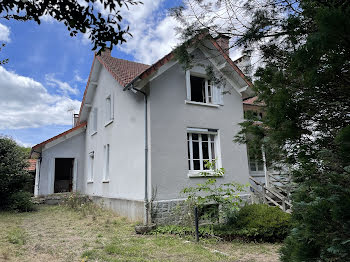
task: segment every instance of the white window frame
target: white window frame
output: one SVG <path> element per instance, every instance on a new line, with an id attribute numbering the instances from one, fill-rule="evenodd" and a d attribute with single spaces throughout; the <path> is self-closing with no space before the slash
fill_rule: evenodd
<path id="1" fill-rule="evenodd" d="M 91 110 L 90 115 L 90 129 L 91 135 L 93 135 L 97 133 L 98 119 L 98 109 L 95 107 Z"/>
<path id="2" fill-rule="evenodd" d="M 114 114 L 113 101 L 113 97 L 110 93 L 105 99 L 105 127 L 112 123 L 114 119 Z"/>
<path id="3" fill-rule="evenodd" d="M 108 183 L 110 179 L 110 144 L 106 144 L 105 146 L 104 144 L 104 165 L 103 174 L 103 178 L 102 182 L 104 183 Z"/>
<path id="4" fill-rule="evenodd" d="M 94 169 L 94 151 L 93 151 L 89 153 L 88 158 L 88 176 L 87 183 L 93 183 Z"/>
<path id="5" fill-rule="evenodd" d="M 186 92 L 187 96 L 185 102 L 185 103 L 190 104 L 194 104 L 210 106 L 217 107 L 220 105 L 223 105 L 223 95 L 221 87 L 219 86 L 212 85 L 211 81 L 208 79 L 206 75 L 188 70 L 186 72 Z M 205 79 L 205 102 L 202 102 L 192 101 L 191 94 L 191 76 L 199 77 Z M 211 98 L 211 101 L 209 101 L 209 98 Z M 210 95 L 209 92 L 209 88 L 210 90 Z"/>
<path id="6" fill-rule="evenodd" d="M 199 128 L 187 128 L 186 137 L 186 142 L 188 146 L 188 150 L 190 155 L 190 159 L 189 160 L 187 156 L 187 167 L 190 160 L 190 166 L 188 168 L 189 171 L 188 176 L 191 177 L 200 177 L 204 176 L 200 173 L 206 172 L 206 176 L 215 175 L 213 170 L 208 170 L 204 169 L 203 151 L 202 142 L 202 134 L 208 135 L 209 145 L 211 141 L 210 135 L 214 135 L 214 147 L 216 159 L 212 159 L 212 150 L 210 144 L 208 147 L 208 151 L 209 159 L 216 160 L 216 169 L 220 169 L 222 167 L 221 154 L 219 130 L 215 130 Z M 193 149 L 192 134 L 198 134 L 199 138 L 198 137 L 199 143 L 199 152 L 200 170 L 194 170 L 193 155 Z M 187 136 L 189 137 L 187 140 Z"/>

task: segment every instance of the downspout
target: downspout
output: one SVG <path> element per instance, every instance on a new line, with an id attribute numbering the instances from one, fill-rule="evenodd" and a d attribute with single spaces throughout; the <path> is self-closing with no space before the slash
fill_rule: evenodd
<path id="1" fill-rule="evenodd" d="M 144 198 L 144 208 L 145 206 L 144 213 L 144 224 L 147 225 L 149 224 L 149 213 L 150 205 L 148 197 L 148 103 L 147 94 L 143 91 L 136 89 L 132 86 L 134 81 L 132 81 L 129 85 L 124 88 L 124 90 L 130 90 L 136 93 L 138 92 L 144 95 L 144 106 L 144 119 L 145 123 L 144 134 L 145 150 L 144 148 L 145 154 L 145 165 L 144 170 L 145 168 L 144 187 L 144 193 L 145 191 Z"/>

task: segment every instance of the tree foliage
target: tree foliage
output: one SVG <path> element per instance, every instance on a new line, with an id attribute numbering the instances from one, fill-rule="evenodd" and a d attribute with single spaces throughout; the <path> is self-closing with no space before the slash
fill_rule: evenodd
<path id="1" fill-rule="evenodd" d="M 65 25 L 71 36 L 75 36 L 79 33 L 87 33 L 93 45 L 93 50 L 99 49 L 99 52 L 109 45 L 108 47 L 112 49 L 113 45 L 117 45 L 125 42 L 125 35 L 130 35 L 128 26 L 122 23 L 121 9 L 130 5 L 140 4 L 140 1 L 128 0 L 43 0 L 39 1 L 29 0 L 4 0 L 0 2 L 0 18 L 9 20 L 28 21 L 33 21 L 40 25 L 43 16 L 50 16 L 57 21 L 61 22 Z"/>
<path id="2" fill-rule="evenodd" d="M 9 138 L 5 137 L 0 137 L 0 209 L 12 208 L 13 204 L 12 201 L 17 194 L 25 189 L 26 185 L 30 181 L 30 177 L 28 173 L 24 168 L 28 167 L 27 157 L 21 147 L 16 144 L 16 142 Z"/>
<path id="3" fill-rule="evenodd" d="M 349 261 L 350 253 L 350 192 L 349 188 L 350 176 L 349 146 L 350 140 L 350 10 L 349 1 L 331 0 L 326 1 L 306 0 L 283 0 L 247 1 L 239 8 L 230 1 L 217 1 L 215 6 L 203 1 L 191 1 L 205 9 L 211 19 L 200 21 L 201 15 L 194 23 L 198 28 L 205 27 L 213 33 L 220 29 L 235 40 L 230 45 L 242 47 L 248 52 L 252 52 L 252 47 L 260 57 L 259 66 L 255 73 L 254 88 L 260 100 L 266 104 L 264 117 L 259 125 L 252 117 L 241 124 L 241 132 L 236 136 L 235 141 L 247 143 L 259 149 L 264 144 L 269 164 L 280 163 L 289 165 L 293 179 L 297 184 L 297 189 L 293 196 L 292 230 L 282 250 L 282 261 Z M 220 8 L 226 8 L 227 13 L 236 14 L 225 18 L 232 22 L 219 27 L 217 21 Z M 181 12 L 176 15 L 181 18 Z"/>
<path id="4" fill-rule="evenodd" d="M 186 202 L 191 206 L 196 206 L 203 210 L 202 219 L 212 219 L 216 221 L 217 219 L 224 218 L 230 213 L 239 208 L 243 201 L 240 196 L 246 186 L 235 182 L 221 183 L 217 179 L 224 176 L 225 172 L 226 172 L 224 168 L 216 168 L 216 161 L 209 161 L 204 164 L 208 171 L 199 172 L 199 175 L 206 179 L 203 183 L 199 183 L 194 186 L 184 187 L 181 192 L 186 198 Z"/>

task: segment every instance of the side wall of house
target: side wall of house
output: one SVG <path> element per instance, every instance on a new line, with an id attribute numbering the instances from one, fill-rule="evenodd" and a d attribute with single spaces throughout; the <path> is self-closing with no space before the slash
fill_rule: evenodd
<path id="1" fill-rule="evenodd" d="M 84 186 L 84 166 L 85 144 L 85 131 L 84 131 L 70 138 L 69 138 L 64 141 L 46 149 L 44 146 L 42 153 L 41 157 L 42 157 L 40 168 L 39 183 L 39 195 L 46 195 L 54 193 L 55 167 L 55 158 L 74 158 L 76 163 L 77 174 L 73 182 L 76 183 L 76 186 L 73 184 L 73 188 L 76 188 L 77 191 L 82 191 Z"/>
<path id="2" fill-rule="evenodd" d="M 83 192 L 104 203 L 108 207 L 112 208 L 120 214 L 128 217 L 133 220 L 141 220 L 143 216 L 144 180 L 144 99 L 142 95 L 134 93 L 130 91 L 123 91 L 123 89 L 105 68 L 103 67 L 100 73 L 98 83 L 90 109 L 97 108 L 97 133 L 92 134 L 91 129 L 92 124 L 89 116 L 88 121 L 86 140 L 84 190 Z M 109 182 L 103 181 L 103 173 L 105 162 L 104 147 L 107 143 L 110 147 L 109 176 Z M 114 121 L 106 126 L 106 99 L 109 95 L 112 97 Z M 89 164 L 89 154 L 94 151 L 93 176 L 92 182 L 88 182 Z"/>
<path id="3" fill-rule="evenodd" d="M 234 143 L 232 141 L 234 136 L 239 130 L 239 123 L 243 121 L 243 114 L 242 97 L 231 87 L 227 86 L 226 90 L 231 90 L 230 94 L 223 95 L 224 105 L 217 107 L 211 107 L 203 105 L 186 104 L 186 82 L 185 73 L 180 64 L 177 64 L 151 82 L 150 87 L 150 128 L 151 150 L 151 187 L 157 191 L 156 200 L 161 201 L 178 199 L 181 197 L 179 193 L 184 187 L 193 186 L 204 181 L 204 178 L 193 177 L 189 178 L 187 139 L 187 128 L 201 128 L 218 129 L 221 151 L 222 166 L 226 169 L 226 173 L 224 177 L 218 179 L 218 181 L 223 183 L 235 181 L 244 184 L 248 183 L 249 176 L 246 146 Z M 202 63 L 205 63 L 206 58 L 202 57 Z M 197 68 L 196 70 L 201 70 L 205 72 L 204 68 Z M 197 55 L 204 55 L 198 52 Z"/>

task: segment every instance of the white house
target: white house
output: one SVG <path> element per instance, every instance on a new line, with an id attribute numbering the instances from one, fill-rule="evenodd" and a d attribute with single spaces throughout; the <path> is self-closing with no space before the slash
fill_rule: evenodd
<path id="1" fill-rule="evenodd" d="M 217 179 L 223 183 L 234 181 L 244 184 L 248 183 L 250 173 L 246 146 L 231 142 L 239 129 L 238 123 L 243 121 L 243 100 L 253 95 L 250 88 L 251 84 L 239 68 L 229 57 L 227 53 L 228 39 L 215 39 L 202 39 L 200 44 L 189 49 L 195 63 L 191 69 L 187 70 L 177 61 L 173 51 L 152 65 L 142 64 L 111 57 L 110 52 L 106 51 L 99 56 L 95 55 L 90 74 L 75 127 L 33 147 L 32 153 L 39 156 L 36 175 L 35 195 L 47 195 L 60 192 L 78 191 L 100 201 L 120 214 L 134 220 L 149 220 L 150 212 L 147 204 L 153 198 L 155 206 L 159 205 L 166 211 L 180 200 L 179 193 L 184 187 L 202 182 L 204 178 L 198 175 L 200 171 L 205 169 L 204 160 L 216 160 L 217 166 L 226 168 L 226 175 Z M 208 77 L 205 70 L 206 66 L 212 66 L 215 75 L 224 80 L 215 85 Z M 249 163 L 256 175 L 263 172 L 258 163 Z"/>

